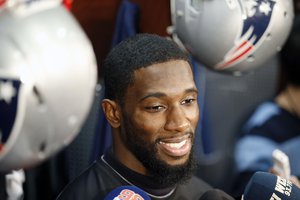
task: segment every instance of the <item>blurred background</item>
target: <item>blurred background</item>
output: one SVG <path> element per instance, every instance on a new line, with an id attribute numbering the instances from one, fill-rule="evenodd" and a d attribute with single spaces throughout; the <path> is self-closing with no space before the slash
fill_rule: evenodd
<path id="1" fill-rule="evenodd" d="M 233 160 L 233 149 L 242 125 L 257 105 L 264 100 L 272 98 L 277 94 L 284 82 L 281 78 L 277 55 L 275 55 L 261 67 L 254 71 L 241 76 L 233 76 L 213 71 L 198 63 L 196 71 L 197 79 L 201 95 L 200 101 L 201 113 L 201 119 L 198 126 L 197 151 L 199 162 L 199 167 L 197 175 L 215 187 L 225 190 L 229 193 L 234 179 L 235 172 Z M 100 103 L 102 96 L 102 80 L 103 74 L 101 69 L 102 63 L 108 52 L 118 39 L 123 25 L 117 24 L 118 20 L 122 20 L 127 8 L 122 7 L 124 1 L 120 0 L 74 0 L 71 7 L 71 11 L 91 41 L 95 53 L 98 66 L 98 83 L 92 108 L 86 121 L 79 134 L 69 146 L 43 163 L 31 169 L 25 171 L 26 177 L 24 188 L 25 200 L 51 200 L 55 198 L 65 185 L 78 175 L 95 159 L 99 156 L 110 143 L 110 136 L 102 133 L 109 131 L 101 112 Z M 170 0 L 127 0 L 135 6 L 129 8 L 135 8 L 132 16 L 135 31 L 141 33 L 153 33 L 163 36 L 170 36 L 166 29 L 172 25 L 171 21 Z M 300 0 L 294 0 L 295 14 L 300 12 Z M 0 188 L 0 200 L 4 195 L 4 190 Z M 0 183 L 4 183 L 4 175 L 0 176 Z"/>

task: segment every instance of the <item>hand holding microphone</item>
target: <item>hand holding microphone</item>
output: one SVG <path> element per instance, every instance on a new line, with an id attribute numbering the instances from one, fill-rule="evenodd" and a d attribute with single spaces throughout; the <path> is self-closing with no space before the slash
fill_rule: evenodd
<path id="1" fill-rule="evenodd" d="M 278 149 L 275 149 L 272 154 L 274 165 L 273 167 L 269 169 L 269 172 L 282 177 L 285 179 L 289 180 L 298 187 L 300 187 L 300 183 L 297 177 L 292 175 L 291 174 L 291 170 L 289 158 L 284 152 Z"/>

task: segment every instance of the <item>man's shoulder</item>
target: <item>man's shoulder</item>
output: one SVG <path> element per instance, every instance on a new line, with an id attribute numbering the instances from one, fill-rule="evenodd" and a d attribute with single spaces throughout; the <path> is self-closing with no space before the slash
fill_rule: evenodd
<path id="1" fill-rule="evenodd" d="M 92 164 L 77 177 L 66 186 L 56 200 L 69 200 L 95 199 L 93 198 L 102 194 L 105 195 L 112 189 L 122 184 L 120 179 L 113 173 L 114 172 L 99 159 Z"/>

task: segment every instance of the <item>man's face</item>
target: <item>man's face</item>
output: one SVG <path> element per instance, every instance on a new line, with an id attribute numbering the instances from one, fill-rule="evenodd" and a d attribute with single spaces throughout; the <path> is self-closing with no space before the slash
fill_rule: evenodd
<path id="1" fill-rule="evenodd" d="M 189 165 L 191 165 L 191 153 L 194 137 L 194 133 L 199 116 L 197 100 L 197 91 L 189 64 L 186 61 L 178 60 L 155 64 L 151 66 L 137 70 L 135 73 L 135 80 L 133 85 L 129 87 L 125 96 L 125 105 L 122 111 L 123 120 L 122 125 L 122 139 L 126 146 L 150 172 L 155 174 L 155 170 L 159 169 L 161 173 L 169 173 L 161 169 L 170 170 L 181 171 Z"/>

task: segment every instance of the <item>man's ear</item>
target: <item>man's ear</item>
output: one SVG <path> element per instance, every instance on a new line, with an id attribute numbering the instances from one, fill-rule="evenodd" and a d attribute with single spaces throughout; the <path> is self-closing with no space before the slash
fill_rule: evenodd
<path id="1" fill-rule="evenodd" d="M 110 124 L 113 128 L 118 128 L 120 125 L 120 110 L 118 105 L 115 101 L 107 99 L 103 99 L 102 104 L 102 108 L 106 117 L 106 118 Z"/>

